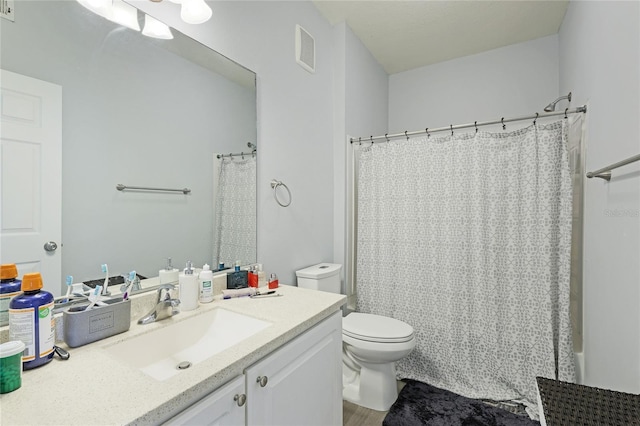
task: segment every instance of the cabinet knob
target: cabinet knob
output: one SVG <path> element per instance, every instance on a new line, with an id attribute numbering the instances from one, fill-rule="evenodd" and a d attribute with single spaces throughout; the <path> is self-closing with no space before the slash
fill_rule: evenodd
<path id="1" fill-rule="evenodd" d="M 234 397 L 234 401 L 236 401 L 237 405 L 241 407 L 242 406 L 246 403 L 246 395 L 244 394 L 236 394 Z"/>
<path id="2" fill-rule="evenodd" d="M 256 382 L 260 384 L 261 387 L 265 387 L 267 385 L 268 381 L 268 377 L 266 376 L 258 376 Z"/>

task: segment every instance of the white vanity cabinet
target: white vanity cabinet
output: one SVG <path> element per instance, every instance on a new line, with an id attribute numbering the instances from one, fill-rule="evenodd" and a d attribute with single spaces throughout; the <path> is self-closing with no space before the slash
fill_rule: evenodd
<path id="1" fill-rule="evenodd" d="M 239 376 L 230 382 L 208 395 L 165 423 L 165 425 L 178 426 L 183 425 L 240 426 L 245 425 L 245 409 L 246 403 L 245 384 L 245 380 L 244 376 Z"/>
<path id="2" fill-rule="evenodd" d="M 342 425 L 342 319 L 341 312 L 337 312 L 325 320 L 247 369 L 245 371 L 248 407 L 247 412 L 247 425 L 293 425 L 297 426 L 310 425 Z"/>
<path id="3" fill-rule="evenodd" d="M 191 406 L 166 423 L 168 425 L 274 425 L 280 426 L 329 425 L 342 425 L 342 317 L 340 310 L 246 369 L 243 376 L 238 377 Z"/>

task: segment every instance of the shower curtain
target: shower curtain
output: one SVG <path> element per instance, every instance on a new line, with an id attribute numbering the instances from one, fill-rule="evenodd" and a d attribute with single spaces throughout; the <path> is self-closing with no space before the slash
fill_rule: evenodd
<path id="1" fill-rule="evenodd" d="M 223 157 L 220 161 L 215 202 L 214 244 L 214 258 L 218 263 L 222 262 L 228 265 L 232 265 L 239 260 L 243 265 L 256 262 L 256 159 L 253 155 L 245 159 Z"/>
<path id="2" fill-rule="evenodd" d="M 569 311 L 572 194 L 567 152 L 567 123 L 563 120 L 546 125 L 534 125 L 517 131 L 496 133 L 482 132 L 420 138 L 373 145 L 361 151 L 357 184 L 357 311 L 394 317 L 413 325 L 418 345 L 409 356 L 397 363 L 397 377 L 417 379 L 471 398 L 518 401 L 526 405 L 530 415 L 536 417 L 536 375 L 573 382 L 575 377 Z"/>

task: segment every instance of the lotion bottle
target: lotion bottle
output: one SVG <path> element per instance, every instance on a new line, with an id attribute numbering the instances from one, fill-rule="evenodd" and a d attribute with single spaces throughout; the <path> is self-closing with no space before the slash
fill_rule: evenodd
<path id="1" fill-rule="evenodd" d="M 209 264 L 205 264 L 202 270 L 199 275 L 198 279 L 199 289 L 199 303 L 208 303 L 212 301 L 214 297 L 213 292 L 213 288 L 212 284 L 213 280 L 213 273 L 210 268 Z"/>
<path id="2" fill-rule="evenodd" d="M 198 306 L 199 289 L 196 274 L 195 276 L 191 261 L 187 261 L 185 270 L 179 276 L 179 294 L 181 311 L 186 311 L 195 310 Z"/>

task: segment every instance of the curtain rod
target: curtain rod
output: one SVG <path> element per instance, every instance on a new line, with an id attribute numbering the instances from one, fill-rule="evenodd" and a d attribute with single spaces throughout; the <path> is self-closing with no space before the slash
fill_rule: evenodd
<path id="1" fill-rule="evenodd" d="M 244 159 L 244 156 L 252 156 L 257 155 L 257 150 L 255 149 L 250 152 L 231 153 L 229 154 L 217 154 L 217 158 L 219 159 L 224 158 L 230 158 L 240 156 Z"/>
<path id="2" fill-rule="evenodd" d="M 433 132 L 448 131 L 454 132 L 452 131 L 467 128 L 471 128 L 489 125 L 502 124 L 504 129 L 505 123 L 517 121 L 529 120 L 533 119 L 535 124 L 537 119 L 560 115 L 564 115 L 578 113 L 586 113 L 588 108 L 584 105 L 571 109 L 568 108 L 563 111 L 561 111 L 531 115 L 505 119 L 504 117 L 499 120 L 453 125 L 431 129 L 427 128 L 424 130 L 391 134 L 392 135 L 387 134 L 379 136 L 371 136 L 368 138 L 350 138 L 350 143 L 373 142 L 377 140 L 389 141 L 391 138 L 406 137 L 413 136 L 426 133 L 428 135 Z"/>

